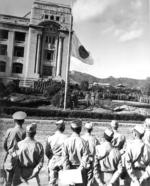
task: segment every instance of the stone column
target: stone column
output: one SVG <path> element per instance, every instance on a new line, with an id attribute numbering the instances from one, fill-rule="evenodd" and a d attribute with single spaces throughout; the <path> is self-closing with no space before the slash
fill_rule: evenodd
<path id="1" fill-rule="evenodd" d="M 31 27 L 29 28 L 28 37 L 27 50 L 26 60 L 25 71 L 25 75 L 24 79 L 26 80 L 28 77 L 28 73 L 29 69 L 27 68 L 29 68 L 30 56 L 31 44 L 32 38 L 31 40 L 32 36 L 32 28 Z"/>
<path id="2" fill-rule="evenodd" d="M 56 76 L 60 76 L 61 75 L 61 71 L 62 59 L 63 43 L 63 41 L 64 37 L 60 36 L 59 39 L 58 52 L 57 64 L 56 75 Z"/>
<path id="3" fill-rule="evenodd" d="M 9 63 L 8 61 L 7 66 L 6 73 L 7 71 L 7 76 L 11 76 L 12 71 L 13 59 L 14 44 L 14 34 L 15 36 L 14 31 L 9 31 L 8 40 L 7 45 L 7 49 L 8 53 L 7 54 Z"/>
<path id="4" fill-rule="evenodd" d="M 41 36 L 39 33 L 38 38 L 38 42 L 37 51 L 37 55 L 36 68 L 35 73 L 38 74 L 39 74 L 39 69 L 40 61 L 40 57 L 41 51 L 40 53 L 41 43 Z"/>

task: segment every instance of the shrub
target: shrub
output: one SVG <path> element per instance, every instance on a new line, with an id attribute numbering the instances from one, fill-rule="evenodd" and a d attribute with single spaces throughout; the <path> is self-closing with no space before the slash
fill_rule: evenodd
<path id="1" fill-rule="evenodd" d="M 11 81 L 7 83 L 6 88 L 6 94 L 10 94 L 14 92 L 17 92 L 19 88 L 18 85 L 19 84 L 13 81 Z"/>
<path id="2" fill-rule="evenodd" d="M 54 95 L 64 87 L 64 84 L 60 82 L 53 82 L 52 85 L 48 86 L 45 90 L 43 94 L 45 95 L 43 96 L 50 97 Z"/>
<path id="3" fill-rule="evenodd" d="M 4 82 L 0 82 L 0 97 L 1 97 L 5 96 L 6 92 L 6 88 L 4 84 L 2 83 Z"/>
<path id="4" fill-rule="evenodd" d="M 25 111 L 26 112 L 28 116 L 48 117 L 61 117 L 68 118 L 66 117 L 75 118 L 84 118 L 97 119 L 110 120 L 114 119 L 118 120 L 133 121 L 143 121 L 145 120 L 145 116 L 138 114 L 123 114 L 105 113 L 98 113 L 83 111 L 69 110 L 63 111 L 65 110 L 58 110 L 40 109 L 33 108 L 21 107 L 5 107 L 1 109 L 1 115 L 2 113 L 4 114 L 11 115 L 15 112 L 19 110 Z"/>

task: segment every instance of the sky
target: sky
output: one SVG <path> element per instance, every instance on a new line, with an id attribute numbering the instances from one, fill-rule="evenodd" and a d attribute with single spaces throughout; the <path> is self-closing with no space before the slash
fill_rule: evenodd
<path id="1" fill-rule="evenodd" d="M 100 78 L 105 78 L 110 76 L 119 77 L 126 77 L 138 79 L 144 79 L 150 76 L 150 23 L 149 0 L 72 0 L 72 3 L 71 0 L 46 0 L 52 2 L 57 2 L 63 4 L 69 4 L 73 4 L 73 13 L 74 21 L 73 28 L 81 42 L 90 53 L 94 60 L 94 65 L 88 65 L 81 62 L 74 58 L 71 58 L 71 70 L 75 70 L 90 74 Z M 13 15 L 22 16 L 28 12 L 31 8 L 33 0 L 0 0 L 0 13 Z"/>

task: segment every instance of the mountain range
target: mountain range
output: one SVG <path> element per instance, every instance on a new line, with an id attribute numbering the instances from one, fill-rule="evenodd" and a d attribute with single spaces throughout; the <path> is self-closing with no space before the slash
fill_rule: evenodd
<path id="1" fill-rule="evenodd" d="M 146 86 L 146 84 L 150 84 L 150 78 L 144 79 L 142 80 L 129 78 L 119 77 L 121 78 L 116 78 L 112 76 L 111 76 L 107 78 L 98 78 L 89 74 L 84 73 L 76 71 L 70 71 L 70 77 L 73 82 L 75 82 L 79 84 L 82 82 L 80 81 L 88 81 L 90 83 L 96 82 L 101 83 L 107 83 L 113 86 L 115 86 L 119 84 L 122 84 L 128 87 L 129 88 L 140 88 L 140 89 Z"/>

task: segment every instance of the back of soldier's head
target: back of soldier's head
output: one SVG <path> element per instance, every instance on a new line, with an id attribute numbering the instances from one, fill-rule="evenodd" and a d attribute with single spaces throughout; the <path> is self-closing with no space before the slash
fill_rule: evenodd
<path id="1" fill-rule="evenodd" d="M 72 131 L 78 134 L 80 134 L 80 133 L 82 129 L 82 121 L 80 120 L 73 120 L 71 123 L 71 127 Z"/>
<path id="2" fill-rule="evenodd" d="M 26 130 L 26 135 L 32 138 L 35 136 L 37 128 L 37 124 L 35 123 L 31 123 L 33 124 L 27 125 Z"/>
<path id="3" fill-rule="evenodd" d="M 88 133 L 91 133 L 93 129 L 93 123 L 92 122 L 89 122 L 85 123 L 85 127 L 84 125 L 85 128 Z"/>
<path id="4" fill-rule="evenodd" d="M 64 132 L 65 128 L 65 124 L 64 120 L 60 120 L 56 122 L 56 126 L 57 130 L 61 131 L 59 132 Z"/>
<path id="5" fill-rule="evenodd" d="M 145 128 L 150 130 L 150 118 L 146 118 L 144 122 L 144 126 Z"/>
<path id="6" fill-rule="evenodd" d="M 111 142 L 113 138 L 114 133 L 111 129 L 107 128 L 106 130 L 105 128 L 104 134 L 104 138 L 106 141 Z"/>
<path id="7" fill-rule="evenodd" d="M 119 126 L 119 124 L 117 120 L 112 120 L 111 123 L 111 127 L 113 130 L 117 130 Z"/>
<path id="8" fill-rule="evenodd" d="M 142 138 L 144 135 L 145 131 L 143 126 L 139 124 L 140 125 L 136 125 L 133 129 L 133 133 L 135 138 L 137 138 L 142 139 Z"/>

